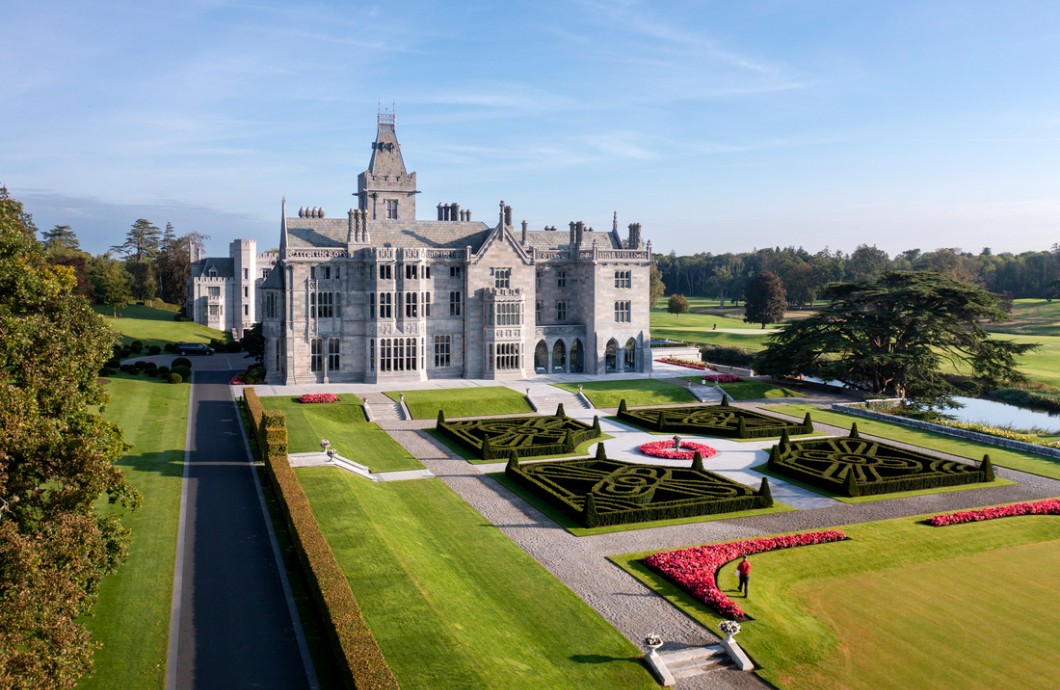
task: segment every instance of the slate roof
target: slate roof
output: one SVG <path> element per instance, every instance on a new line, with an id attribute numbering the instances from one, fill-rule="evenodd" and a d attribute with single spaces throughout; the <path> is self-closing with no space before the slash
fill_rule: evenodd
<path id="1" fill-rule="evenodd" d="M 493 229 L 481 222 L 430 221 L 426 220 L 406 221 L 374 220 L 367 223 L 372 247 L 460 249 L 470 246 L 473 252 L 477 252 Z M 287 218 L 288 248 L 345 248 L 348 234 L 348 220 L 344 218 L 319 218 Z M 569 244 L 569 231 L 527 230 L 527 247 L 542 249 L 566 248 Z M 582 250 L 595 247 L 602 249 L 622 248 L 615 246 L 611 232 L 583 232 Z M 518 242 L 521 238 L 521 229 L 515 229 L 512 233 Z"/>
<path id="2" fill-rule="evenodd" d="M 195 262 L 191 266 L 191 277 L 207 277 L 211 268 L 215 270 L 218 278 L 231 278 L 235 277 L 235 271 L 233 258 L 228 257 L 208 257 Z"/>

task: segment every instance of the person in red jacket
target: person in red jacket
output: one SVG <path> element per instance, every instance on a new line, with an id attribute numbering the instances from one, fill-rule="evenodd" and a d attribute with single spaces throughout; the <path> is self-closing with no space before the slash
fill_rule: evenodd
<path id="1" fill-rule="evenodd" d="M 746 598 L 749 594 L 749 584 L 751 565 L 746 555 L 744 555 L 737 568 L 739 579 L 739 585 L 738 590 L 742 592 Z"/>

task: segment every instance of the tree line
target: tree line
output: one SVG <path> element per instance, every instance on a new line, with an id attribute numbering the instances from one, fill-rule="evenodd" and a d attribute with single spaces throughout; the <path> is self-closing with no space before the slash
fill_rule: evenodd
<path id="1" fill-rule="evenodd" d="M 1054 243 L 1050 250 L 994 254 L 988 247 L 975 254 L 955 248 L 943 248 L 928 252 L 917 249 L 906 250 L 892 257 L 878 247 L 862 244 L 849 254 L 825 249 L 812 254 L 801 247 L 769 248 L 740 253 L 678 255 L 674 252 L 654 256 L 659 275 L 669 293 L 717 297 L 724 307 L 727 302 L 744 300 L 753 277 L 766 272 L 776 274 L 782 281 L 788 306 L 797 308 L 812 305 L 829 283 L 867 280 L 887 271 L 912 271 L 937 273 L 956 280 L 977 285 L 1006 298 L 1060 297 L 1060 243 Z"/>
<path id="2" fill-rule="evenodd" d="M 115 311 L 134 301 L 160 299 L 170 304 L 183 305 L 186 299 L 186 289 L 193 249 L 201 247 L 207 237 L 194 232 L 179 236 L 170 222 L 161 230 L 148 219 L 136 219 L 126 234 L 124 242 L 113 246 L 105 253 L 94 256 L 82 250 L 76 234 L 69 225 L 58 225 L 42 233 L 40 241 L 49 264 L 70 267 L 76 279 L 76 293 L 95 303 L 111 306 Z"/>

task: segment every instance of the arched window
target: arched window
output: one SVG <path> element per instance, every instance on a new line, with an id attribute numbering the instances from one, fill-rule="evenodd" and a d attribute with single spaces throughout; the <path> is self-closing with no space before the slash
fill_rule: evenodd
<path id="1" fill-rule="evenodd" d="M 625 347 L 624 364 L 624 371 L 632 371 L 636 370 L 636 341 L 632 338 L 627 340 Z"/>
<path id="2" fill-rule="evenodd" d="M 617 371 L 618 361 L 618 344 L 613 338 L 607 342 L 605 352 L 605 373 L 612 373 Z"/>
<path id="3" fill-rule="evenodd" d="M 562 340 L 557 340 L 553 347 L 552 354 L 552 372 L 562 372 L 566 371 L 566 346 Z"/>
<path id="4" fill-rule="evenodd" d="M 571 345 L 570 352 L 570 364 L 569 373 L 582 373 L 584 370 L 584 348 L 579 338 L 575 339 Z"/>
<path id="5" fill-rule="evenodd" d="M 537 344 L 535 348 L 534 364 L 535 372 L 540 373 L 545 373 L 547 370 L 548 348 L 544 340 L 540 340 Z"/>

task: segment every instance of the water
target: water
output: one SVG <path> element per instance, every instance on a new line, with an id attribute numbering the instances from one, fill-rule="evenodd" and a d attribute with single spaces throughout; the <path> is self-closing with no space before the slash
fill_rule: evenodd
<path id="1" fill-rule="evenodd" d="M 994 401 L 975 398 L 955 397 L 955 401 L 961 403 L 965 407 L 943 409 L 942 412 L 962 422 L 974 423 L 981 422 L 992 426 L 1005 427 L 1009 426 L 1019 429 L 1039 428 L 1049 430 L 1055 433 L 1060 433 L 1060 418 L 1045 412 L 1032 410 Z"/>

